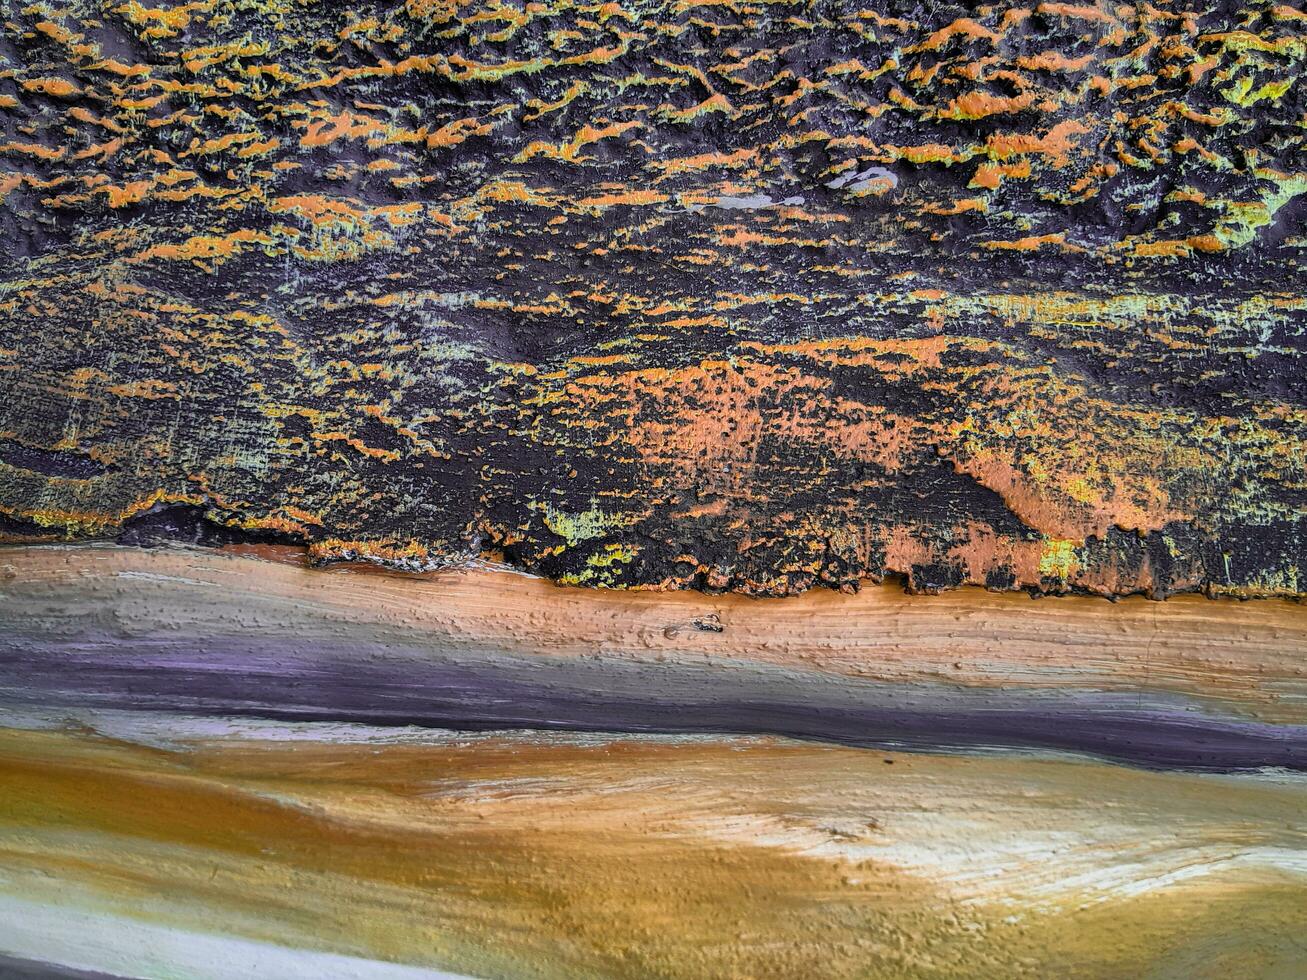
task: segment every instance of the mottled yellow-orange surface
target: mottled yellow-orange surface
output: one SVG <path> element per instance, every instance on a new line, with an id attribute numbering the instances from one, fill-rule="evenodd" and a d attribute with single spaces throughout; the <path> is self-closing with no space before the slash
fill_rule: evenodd
<path id="1" fill-rule="evenodd" d="M 768 740 L 438 735 L 318 726 L 236 725 L 223 737 L 188 731 L 186 723 L 99 719 L 104 731 L 0 731 L 0 891 L 28 902 L 93 912 L 129 942 L 136 922 L 435 967 L 486 977 L 1047 977 L 1292 977 L 1307 969 L 1303 784 L 1286 778 L 1151 774 L 1078 761 L 893 755 Z M 53 960 L 80 951 L 49 948 Z M 211 963 L 187 975 L 211 976 Z"/>

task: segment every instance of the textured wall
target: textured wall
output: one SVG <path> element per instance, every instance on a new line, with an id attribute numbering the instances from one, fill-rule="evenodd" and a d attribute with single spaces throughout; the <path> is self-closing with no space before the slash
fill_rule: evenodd
<path id="1" fill-rule="evenodd" d="M 297 4 L 211 0 L 152 8 L 133 2 L 5 5 L 0 50 L 0 506 L 8 539 L 104 534 L 161 502 L 201 506 L 212 521 L 306 539 L 321 558 L 360 556 L 424 567 L 482 552 L 569 582 L 785 592 L 902 572 L 922 591 L 971 582 L 1002 588 L 1298 594 L 1303 563 L 1303 395 L 1304 14 L 1263 3 L 986 6 L 737 2 Z"/>

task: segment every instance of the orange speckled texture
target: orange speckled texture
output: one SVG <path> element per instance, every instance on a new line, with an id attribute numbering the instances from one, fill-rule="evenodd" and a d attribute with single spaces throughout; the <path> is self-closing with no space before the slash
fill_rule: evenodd
<path id="1" fill-rule="evenodd" d="M 1304 15 L 1275 3 L 955 5 L 705 2 L 560 3 L 42 3 L 7 10 L 0 34 L 0 386 L 0 530 L 10 541 L 117 534 L 153 507 L 192 506 L 210 523 L 308 544 L 321 560 L 356 557 L 423 568 L 482 554 L 577 584 L 786 593 L 903 573 L 918 592 L 965 584 L 1057 591 L 1298 595 L 1303 557 L 1303 102 Z"/>

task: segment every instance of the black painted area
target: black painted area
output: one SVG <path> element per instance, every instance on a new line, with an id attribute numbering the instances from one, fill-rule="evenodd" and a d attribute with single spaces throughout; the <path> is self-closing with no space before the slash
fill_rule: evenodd
<path id="1" fill-rule="evenodd" d="M 126 976 L 81 969 L 0 954 L 0 977 L 4 980 L 130 980 Z"/>
<path id="2" fill-rule="evenodd" d="M 205 508 L 187 504 L 159 504 L 144 512 L 124 521 L 116 537 L 117 544 L 146 547 L 174 544 L 220 547 L 238 544 L 293 544 L 299 541 L 293 536 L 265 530 L 252 530 L 221 523 L 213 519 Z"/>

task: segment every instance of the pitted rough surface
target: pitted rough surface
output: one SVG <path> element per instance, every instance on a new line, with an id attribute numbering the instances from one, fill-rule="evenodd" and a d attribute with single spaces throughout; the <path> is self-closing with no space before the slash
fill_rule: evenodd
<path id="1" fill-rule="evenodd" d="M 483 552 L 568 582 L 784 592 L 900 572 L 923 591 L 966 583 L 1059 590 L 1299 594 L 1303 547 L 1304 236 L 1307 19 L 1283 3 L 951 5 L 711 2 L 302 4 L 211 0 L 149 7 L 136 1 L 7 7 L 0 36 L 0 510 L 5 538 L 109 534 L 159 504 L 202 508 L 210 521 L 303 539 L 321 556 L 425 567 Z"/>

